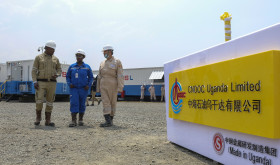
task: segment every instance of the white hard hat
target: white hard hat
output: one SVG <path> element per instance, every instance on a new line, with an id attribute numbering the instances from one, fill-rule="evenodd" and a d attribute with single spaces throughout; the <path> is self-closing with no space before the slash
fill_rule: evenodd
<path id="1" fill-rule="evenodd" d="M 54 41 L 50 40 L 51 41 L 47 41 L 45 45 L 45 47 L 49 47 L 55 49 L 56 49 L 56 43 Z"/>
<path id="2" fill-rule="evenodd" d="M 107 45 L 105 46 L 104 46 L 102 51 L 110 50 L 114 50 L 112 46 L 108 45 Z"/>
<path id="3" fill-rule="evenodd" d="M 82 49 L 78 49 L 76 53 L 77 54 L 81 54 L 85 56 L 86 56 L 84 51 Z"/>

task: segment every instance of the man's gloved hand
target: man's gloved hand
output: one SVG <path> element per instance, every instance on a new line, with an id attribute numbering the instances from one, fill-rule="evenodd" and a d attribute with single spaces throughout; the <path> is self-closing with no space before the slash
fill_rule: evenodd
<path id="1" fill-rule="evenodd" d="M 39 87 L 38 83 L 34 83 L 34 87 L 35 89 L 39 89 Z"/>
<path id="2" fill-rule="evenodd" d="M 72 84 L 71 83 L 70 88 L 74 88 L 74 85 Z"/>

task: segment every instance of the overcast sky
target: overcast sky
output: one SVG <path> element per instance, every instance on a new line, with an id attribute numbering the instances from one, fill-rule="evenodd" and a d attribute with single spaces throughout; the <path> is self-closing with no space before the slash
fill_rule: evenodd
<path id="1" fill-rule="evenodd" d="M 232 39 L 234 39 L 280 22 L 280 11 L 279 13 L 280 0 L 234 0 L 230 1 L 226 0 L 0 0 L 0 64 L 9 61 L 33 59 L 38 53 L 37 48 L 44 45 L 47 40 L 54 40 L 57 44 L 57 48 L 55 54 L 61 62 L 71 64 L 75 62 L 75 51 L 80 48 L 86 52 L 85 62 L 89 64 L 94 69 L 98 69 L 100 63 L 104 58 L 101 50 L 104 45 L 109 44 L 115 48 L 114 55 L 122 61 L 124 68 L 157 67 L 163 66 L 165 62 L 211 47 L 224 42 L 224 23 L 220 20 L 220 16 L 226 11 L 232 14 Z"/>

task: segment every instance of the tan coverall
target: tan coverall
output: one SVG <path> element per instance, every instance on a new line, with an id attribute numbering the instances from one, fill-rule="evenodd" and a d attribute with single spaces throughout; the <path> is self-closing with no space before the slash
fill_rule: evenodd
<path id="1" fill-rule="evenodd" d="M 45 112 L 52 112 L 54 99 L 55 99 L 56 84 L 56 80 L 52 80 L 52 76 L 57 75 L 57 76 L 61 75 L 62 70 L 61 69 L 61 65 L 58 58 L 53 55 L 51 56 L 44 53 L 37 56 L 36 57 L 33 65 L 32 74 L 32 78 L 33 82 L 38 82 L 39 88 L 40 89 L 36 89 L 35 97 L 36 105 L 36 111 L 42 111 L 45 92 L 46 94 L 46 105 Z"/>
<path id="2" fill-rule="evenodd" d="M 163 85 L 161 88 L 161 101 L 165 100 L 165 87 Z"/>
<path id="3" fill-rule="evenodd" d="M 148 90 L 149 90 L 150 94 L 150 99 L 152 102 L 153 99 L 156 100 L 155 91 L 154 86 L 150 86 Z"/>
<path id="4" fill-rule="evenodd" d="M 122 92 L 123 91 L 124 83 L 123 72 L 123 68 L 120 60 L 117 59 L 112 56 L 113 57 L 109 60 L 106 59 L 105 61 L 101 62 L 99 69 L 99 72 L 97 84 L 97 92 L 100 92 L 103 105 L 103 114 L 105 115 L 110 114 L 110 116 L 114 116 L 115 114 L 116 109 L 117 97 L 118 92 Z"/>
<path id="5" fill-rule="evenodd" d="M 141 95 L 140 99 L 143 100 L 144 98 L 145 86 L 143 84 L 141 87 Z"/>

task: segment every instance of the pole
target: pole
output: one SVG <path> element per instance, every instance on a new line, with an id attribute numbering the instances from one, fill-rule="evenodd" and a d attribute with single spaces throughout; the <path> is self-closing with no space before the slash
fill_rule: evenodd
<path id="1" fill-rule="evenodd" d="M 231 40 L 231 21 L 232 17 L 231 16 L 228 12 L 224 12 L 224 14 L 220 16 L 220 19 L 224 21 L 225 27 L 225 41 L 227 41 Z"/>

